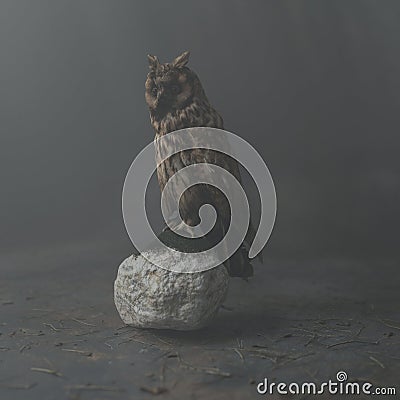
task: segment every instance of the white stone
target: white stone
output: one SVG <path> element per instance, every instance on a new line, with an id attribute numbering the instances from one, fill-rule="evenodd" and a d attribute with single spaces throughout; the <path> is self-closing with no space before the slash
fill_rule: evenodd
<path id="1" fill-rule="evenodd" d="M 116 307 L 123 321 L 128 325 L 143 328 L 150 328 L 184 330 L 191 330 L 200 328 L 208 324 L 216 314 L 220 305 L 224 300 L 228 289 L 229 275 L 223 265 L 204 272 L 188 273 L 177 273 L 159 267 L 151 263 L 143 256 L 132 255 L 121 263 L 114 285 L 114 299 Z M 181 260 L 189 265 L 198 262 L 204 261 L 195 254 L 186 254 Z M 158 254 L 164 263 L 168 262 L 165 256 Z"/>

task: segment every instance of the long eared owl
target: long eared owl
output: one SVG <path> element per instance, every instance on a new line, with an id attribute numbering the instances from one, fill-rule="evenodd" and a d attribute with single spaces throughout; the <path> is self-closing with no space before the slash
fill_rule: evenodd
<path id="1" fill-rule="evenodd" d="M 223 129 L 223 119 L 211 105 L 196 73 L 186 66 L 189 59 L 189 51 L 180 55 L 171 63 L 160 63 L 157 57 L 149 55 L 148 59 L 150 68 L 145 85 L 145 97 L 150 113 L 151 123 L 155 131 L 156 138 L 177 130 L 192 127 L 210 127 Z M 183 193 L 179 203 L 179 210 L 182 220 L 190 226 L 195 226 L 200 222 L 198 213 L 201 206 L 206 203 L 214 206 L 218 215 L 216 232 L 219 240 L 230 225 L 230 209 L 225 196 L 219 190 L 212 186 L 204 184 L 199 184 L 189 188 Z M 210 163 L 218 165 L 232 174 L 240 182 L 240 174 L 237 162 L 225 154 L 216 151 L 204 149 L 195 149 L 182 151 L 171 156 L 157 167 L 158 182 L 162 191 L 168 180 L 179 170 L 189 165 L 200 163 Z M 249 261 L 246 243 L 245 242 L 225 264 L 230 275 L 246 278 L 253 274 L 253 269 Z"/>

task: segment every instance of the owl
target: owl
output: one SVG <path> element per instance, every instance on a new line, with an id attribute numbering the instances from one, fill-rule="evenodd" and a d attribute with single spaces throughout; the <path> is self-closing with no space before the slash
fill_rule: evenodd
<path id="1" fill-rule="evenodd" d="M 149 110 L 151 123 L 155 133 L 155 139 L 174 131 L 192 127 L 210 127 L 224 129 L 223 119 L 219 113 L 212 107 L 206 95 L 200 80 L 194 71 L 187 67 L 190 52 L 186 51 L 177 57 L 170 63 L 160 63 L 156 56 L 148 55 L 149 69 L 145 85 L 145 97 Z M 184 223 L 190 226 L 196 226 L 200 221 L 198 212 L 200 207 L 205 204 L 210 204 L 216 209 L 218 217 L 215 225 L 208 237 L 211 243 L 216 244 L 225 235 L 230 223 L 230 208 L 227 199 L 219 189 L 211 185 L 203 184 L 198 184 L 189 188 L 182 194 L 179 204 L 179 212 Z M 241 180 L 238 164 L 234 159 L 220 152 L 206 149 L 193 149 L 179 152 L 169 157 L 157 166 L 157 175 L 161 192 L 170 178 L 181 169 L 189 165 L 201 163 L 209 163 L 218 165 L 228 171 L 240 182 Z M 248 257 L 248 244 L 245 239 L 243 245 L 224 263 L 231 276 L 246 278 L 253 275 L 253 270 Z"/>

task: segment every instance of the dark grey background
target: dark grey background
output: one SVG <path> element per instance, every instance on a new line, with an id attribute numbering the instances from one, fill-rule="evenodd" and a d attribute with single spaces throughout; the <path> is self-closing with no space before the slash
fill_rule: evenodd
<path id="1" fill-rule="evenodd" d="M 268 164 L 275 180 L 278 197 L 278 219 L 266 253 L 270 257 L 310 258 L 315 257 L 395 258 L 398 254 L 399 199 L 400 45 L 400 4 L 395 1 L 210 1 L 34 1 L 2 0 L 0 4 L 0 115 L 1 127 L 0 164 L 2 191 L 0 199 L 0 249 L 2 253 L 79 243 L 109 243 L 121 247 L 121 259 L 130 253 L 131 245 L 123 225 L 120 206 L 122 186 L 126 171 L 135 156 L 153 137 L 144 98 L 144 82 L 147 71 L 146 53 L 154 53 L 166 62 L 188 48 L 192 53 L 190 66 L 198 73 L 213 104 L 223 115 L 227 129 L 241 135 L 257 148 Z"/>

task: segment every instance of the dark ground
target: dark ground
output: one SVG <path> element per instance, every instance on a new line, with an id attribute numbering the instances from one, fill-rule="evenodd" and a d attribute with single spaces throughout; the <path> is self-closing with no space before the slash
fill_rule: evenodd
<path id="1" fill-rule="evenodd" d="M 85 249 L 75 246 L 54 249 L 50 252 L 30 252 L 1 256 L 0 283 L 1 334 L 0 339 L 0 399 L 72 399 L 234 399 L 261 398 L 256 391 L 257 383 L 265 377 L 275 381 L 320 382 L 334 379 L 339 369 L 347 372 L 350 380 L 369 381 L 379 387 L 392 387 L 398 385 L 400 365 L 400 319 L 398 282 L 394 279 L 398 266 L 389 262 L 354 262 L 350 260 L 266 261 L 264 267 L 256 265 L 256 278 L 249 281 L 233 280 L 225 305 L 211 326 L 198 332 L 142 331 L 123 326 L 113 303 L 113 282 L 120 259 L 127 255 L 100 243 Z"/>

